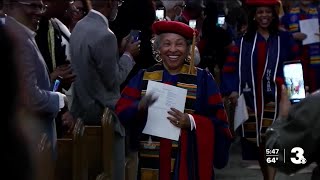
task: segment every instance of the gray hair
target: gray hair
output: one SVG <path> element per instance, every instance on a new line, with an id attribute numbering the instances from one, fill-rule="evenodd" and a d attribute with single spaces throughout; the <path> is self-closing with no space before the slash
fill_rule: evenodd
<path id="1" fill-rule="evenodd" d="M 168 10 L 169 10 L 173 8 L 178 5 L 183 5 L 184 3 L 184 1 L 182 0 L 162 0 L 163 5 L 167 11 Z"/>

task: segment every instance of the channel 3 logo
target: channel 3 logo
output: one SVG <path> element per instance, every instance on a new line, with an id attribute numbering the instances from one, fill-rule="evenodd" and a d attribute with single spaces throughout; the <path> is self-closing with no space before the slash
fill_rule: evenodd
<path id="1" fill-rule="evenodd" d="M 306 164 L 307 162 L 306 158 L 304 156 L 304 150 L 302 148 L 298 147 L 295 147 L 291 149 L 291 153 L 296 155 L 294 156 L 296 157 L 291 157 L 291 162 L 294 164 Z"/>

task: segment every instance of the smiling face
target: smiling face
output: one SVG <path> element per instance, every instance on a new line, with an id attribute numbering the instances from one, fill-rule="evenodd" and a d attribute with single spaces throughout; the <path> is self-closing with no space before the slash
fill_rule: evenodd
<path id="1" fill-rule="evenodd" d="M 44 11 L 44 5 L 42 1 L 43 0 L 23 0 L 25 1 L 14 2 L 15 7 L 14 10 L 17 17 L 14 18 L 18 19 L 18 21 L 26 26 L 32 30 L 35 31 L 38 29 L 39 23 Z"/>
<path id="2" fill-rule="evenodd" d="M 184 61 L 187 57 L 189 52 L 189 47 L 185 38 L 180 35 L 173 33 L 165 33 L 160 35 L 160 45 L 159 49 L 160 53 L 160 56 L 163 61 L 164 65 L 169 72 L 173 73 L 177 73 L 182 67 L 184 63 Z"/>
<path id="3" fill-rule="evenodd" d="M 269 27 L 274 17 L 273 18 L 272 8 L 270 7 L 258 7 L 255 14 L 255 20 L 257 23 L 258 27 L 262 28 L 264 29 Z"/>

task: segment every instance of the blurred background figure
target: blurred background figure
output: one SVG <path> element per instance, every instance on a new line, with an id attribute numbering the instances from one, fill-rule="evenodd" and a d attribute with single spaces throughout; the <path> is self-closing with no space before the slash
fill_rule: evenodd
<path id="1" fill-rule="evenodd" d="M 201 31 L 204 15 L 204 8 L 205 8 L 204 4 L 202 0 L 185 0 L 185 7 L 183 10 L 182 14 L 178 17 L 177 17 L 176 21 L 182 22 L 188 25 L 190 20 L 196 20 L 196 28 L 200 34 L 199 34 L 201 37 Z"/>
<path id="2" fill-rule="evenodd" d="M 0 24 L 4 24 L 5 20 L 5 15 L 3 11 L 3 0 L 0 0 Z"/>
<path id="3" fill-rule="evenodd" d="M 120 8 L 119 6 L 119 10 L 117 18 L 114 22 L 111 22 L 110 28 L 113 30 L 118 40 L 118 44 L 121 45 L 121 39 L 125 37 L 132 30 L 140 30 L 139 39 L 141 41 L 140 48 L 140 54 L 134 58 L 136 63 L 128 76 L 125 81 L 121 86 L 122 90 L 128 82 L 139 70 L 144 69 L 151 66 L 155 64 L 156 62 L 153 57 L 152 50 L 151 42 L 152 36 L 152 31 L 151 27 L 153 23 L 156 19 L 154 5 L 152 0 L 138 0 L 140 1 L 132 0 L 126 0 Z"/>
<path id="4" fill-rule="evenodd" d="M 52 72 L 55 68 L 62 64 L 64 64 L 66 60 L 70 61 L 71 57 L 70 58 L 69 40 L 70 36 L 70 32 L 68 29 L 61 21 L 65 12 L 73 1 L 71 0 L 43 0 L 44 4 L 46 4 L 46 10 L 40 22 L 39 29 L 37 33 L 36 40 L 40 50 L 46 61 L 50 71 Z M 55 52 L 55 55 L 51 54 Z M 58 75 L 55 73 L 56 77 Z M 56 42 L 49 42 L 54 41 Z"/>
<path id="5" fill-rule="evenodd" d="M 208 69 L 214 76 L 218 83 L 220 83 L 220 71 L 223 66 L 228 52 L 228 48 L 232 46 L 232 38 L 230 34 L 218 24 L 218 16 L 225 17 L 224 14 L 219 13 L 217 5 L 214 1 L 207 3 L 204 11 L 205 15 L 205 18 L 203 22 L 201 39 L 199 43 L 199 48 L 201 56 L 201 61 L 199 66 L 204 69 Z"/>
<path id="6" fill-rule="evenodd" d="M 9 37 L 9 33 L 5 30 L 4 26 L 0 24 L 0 51 L 1 61 L 5 64 L 3 64 L 8 73 L 2 82 L 6 84 L 6 88 L 3 89 L 3 93 L 7 96 L 4 100 L 5 108 L 2 115 L 5 121 L 8 126 L 8 131 L 6 136 L 8 141 L 7 140 L 6 156 L 8 164 L 7 163 L 8 170 L 4 172 L 11 178 L 9 179 L 18 180 L 22 179 L 29 180 L 35 180 L 35 175 L 33 171 L 31 153 L 29 148 L 28 148 L 30 144 L 26 141 L 25 137 L 22 133 L 21 127 L 18 120 L 19 106 L 20 103 L 19 100 L 21 97 L 19 86 L 19 79 L 17 74 L 18 70 L 14 55 L 14 51 L 13 38 Z"/>
<path id="7" fill-rule="evenodd" d="M 248 23 L 247 16 L 247 12 L 245 8 L 240 1 L 236 1 L 239 3 L 231 5 L 228 8 L 228 13 L 226 16 L 226 23 L 228 32 L 231 34 L 233 40 L 235 40 L 242 37 L 245 33 L 247 30 Z M 232 1 L 227 1 L 230 2 Z"/>
<path id="8" fill-rule="evenodd" d="M 52 177 L 51 170 L 50 172 L 44 167 L 53 167 L 53 161 L 49 160 L 52 155 L 50 151 L 52 144 L 45 141 L 46 145 L 42 146 L 41 140 L 49 140 L 46 138 L 44 122 L 38 119 L 36 115 L 29 108 L 24 105 L 26 102 L 28 94 L 25 90 L 26 85 L 22 79 L 24 68 L 17 58 L 20 56 L 16 56 L 17 48 L 20 42 L 16 35 L 11 32 L 4 26 L 0 25 L 0 53 L 4 68 L 7 70 L 6 77 L 1 81 L 7 85 L 3 90 L 3 92 L 7 97 L 1 102 L 5 103 L 2 116 L 8 126 L 6 136 L 7 141 L 5 157 L 8 163 L 5 174 L 13 180 L 40 180 Z M 43 161 L 42 148 L 48 150 L 48 156 L 48 161 Z"/>
<path id="9" fill-rule="evenodd" d="M 163 4 L 163 5 L 165 8 L 165 10 L 166 20 L 173 21 L 178 20 L 178 17 L 180 17 L 185 6 L 185 4 L 184 0 L 162 0 Z"/>
<path id="10" fill-rule="evenodd" d="M 89 11 L 90 5 L 89 0 L 76 0 L 72 3 L 70 3 L 70 5 L 68 9 L 66 11 L 62 20 L 62 21 L 69 29 L 71 33 L 73 29 L 77 22 L 83 18 L 85 16 L 86 16 Z"/>

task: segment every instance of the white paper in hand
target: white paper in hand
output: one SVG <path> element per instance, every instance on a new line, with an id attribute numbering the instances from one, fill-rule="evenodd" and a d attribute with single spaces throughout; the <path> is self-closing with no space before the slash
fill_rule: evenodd
<path id="1" fill-rule="evenodd" d="M 318 18 L 314 18 L 312 19 L 300 20 L 299 23 L 300 27 L 300 31 L 308 36 L 307 37 L 307 38 L 303 40 L 303 45 L 311 44 L 315 43 L 320 42 L 320 37 L 314 34 L 319 33 L 319 23 Z"/>
<path id="2" fill-rule="evenodd" d="M 248 117 L 248 112 L 244 96 L 245 95 L 241 94 L 237 101 L 237 105 L 235 109 L 234 124 L 234 130 L 235 130 L 247 120 L 248 120 L 249 116 Z"/>
<path id="3" fill-rule="evenodd" d="M 148 112 L 147 122 L 143 132 L 145 134 L 151 135 L 164 138 L 173 140 L 178 141 L 179 139 L 181 129 L 173 125 L 167 118 L 169 116 L 168 112 L 171 108 L 175 108 L 184 113 L 185 104 L 186 100 L 187 90 L 185 89 L 174 86 L 153 81 L 148 81 L 148 84 L 146 94 L 152 93 L 154 95 L 158 97 L 157 101 L 153 105 L 149 107 Z"/>

